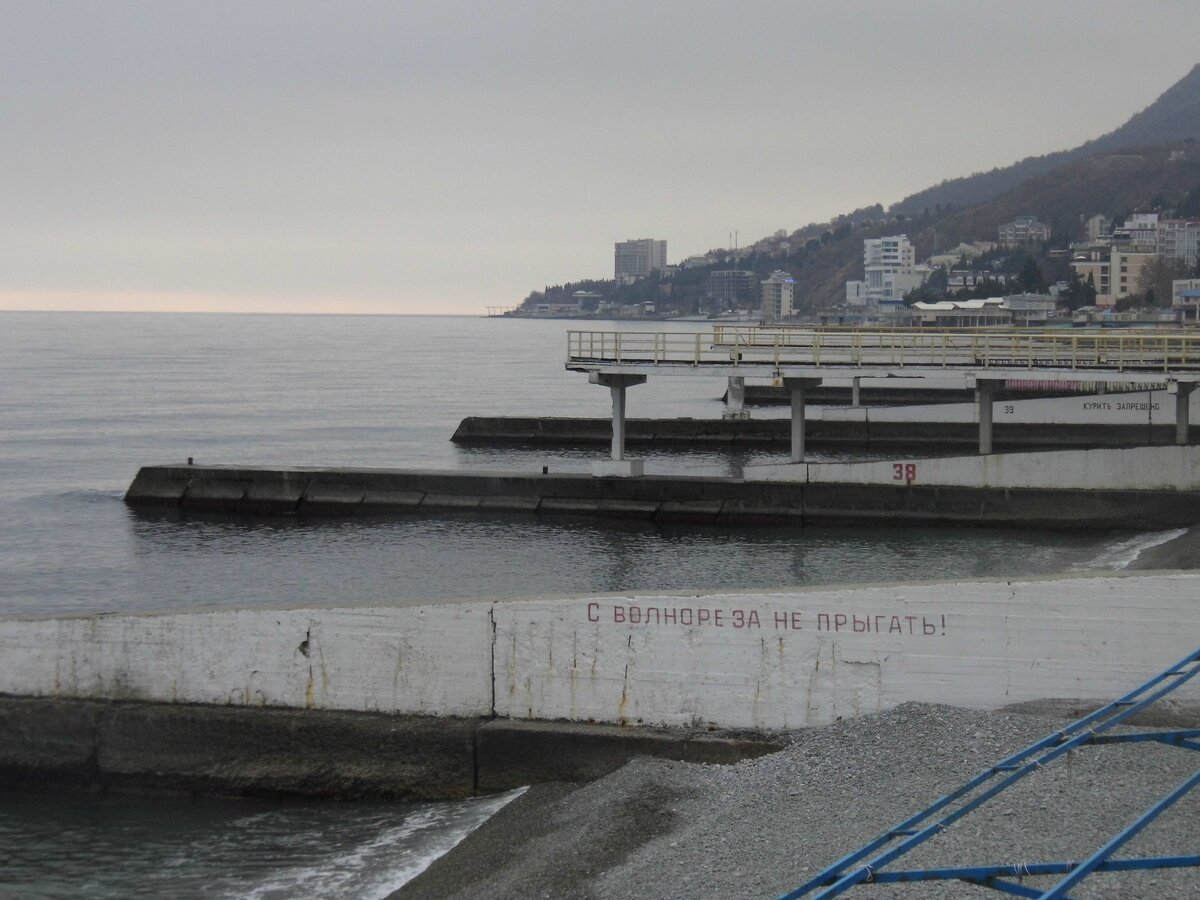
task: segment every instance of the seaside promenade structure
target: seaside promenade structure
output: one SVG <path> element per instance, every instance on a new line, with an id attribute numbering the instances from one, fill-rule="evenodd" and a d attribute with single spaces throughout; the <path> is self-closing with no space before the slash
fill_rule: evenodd
<path id="1" fill-rule="evenodd" d="M 597 475 L 638 475 L 639 463 L 624 456 L 626 390 L 653 375 L 758 377 L 782 383 L 791 394 L 791 461 L 800 464 L 805 458 L 805 390 L 831 379 L 848 380 L 855 385 L 864 377 L 873 377 L 879 385 L 895 378 L 898 385 L 911 386 L 913 379 L 932 379 L 976 390 L 980 455 L 993 453 L 993 404 L 996 391 L 1008 380 L 1042 383 L 1111 380 L 1150 388 L 1164 385 L 1176 399 L 1176 444 L 1188 444 L 1190 396 L 1200 378 L 1200 337 L 1180 332 L 1144 331 L 1115 333 L 1019 329 L 912 329 L 766 328 L 717 326 L 708 332 L 569 331 L 566 369 L 587 374 L 590 381 L 610 388 L 613 401 L 612 461 L 596 465 Z"/>
<path id="2" fill-rule="evenodd" d="M 774 750 L 779 733 L 919 701 L 983 708 L 1088 708 L 1192 650 L 1200 574 L 1161 572 L 749 590 L 641 592 L 397 606 L 386 602 L 264 608 L 0 618 L 0 781 L 55 780 L 107 786 L 138 784 L 199 791 L 435 797 L 499 790 L 541 779 L 596 778 L 637 752 L 705 762 L 736 760 Z M 567 368 L 610 390 L 613 402 L 612 456 L 595 474 L 639 475 L 641 466 L 623 455 L 627 389 L 657 375 L 765 378 L 786 384 L 791 396 L 791 464 L 753 467 L 744 478 L 688 476 L 596 477 L 587 473 L 422 471 L 354 468 L 260 468 L 182 464 L 142 467 L 124 498 L 135 514 L 149 517 L 487 515 L 611 516 L 657 522 L 784 526 L 837 522 L 978 524 L 1068 528 L 1181 529 L 1200 523 L 1200 447 L 1188 446 L 1189 397 L 1200 378 L 1200 339 L 1180 333 L 1119 333 L 719 328 L 697 333 L 570 332 Z M 824 379 L 865 379 L 910 387 L 915 377 L 977 390 L 981 455 L 918 461 L 804 462 L 805 392 Z M 997 385 L 1011 380 L 1110 382 L 1167 390 L 1176 397 L 1176 445 L 992 454 L 991 407 Z M 1193 721 L 1200 706 L 1200 684 L 1191 683 L 1174 711 Z"/>

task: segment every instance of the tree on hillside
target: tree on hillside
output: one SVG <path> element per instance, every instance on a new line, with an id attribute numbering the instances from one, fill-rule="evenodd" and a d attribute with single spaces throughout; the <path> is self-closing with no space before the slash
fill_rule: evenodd
<path id="1" fill-rule="evenodd" d="M 1138 290 L 1144 295 L 1146 305 L 1161 306 L 1169 306 L 1173 295 L 1173 280 L 1186 277 L 1186 268 L 1181 262 L 1156 258 L 1142 269 L 1138 281 Z"/>
<path id="2" fill-rule="evenodd" d="M 1176 215 L 1183 218 L 1187 218 L 1200 217 L 1200 185 L 1198 185 L 1191 190 L 1176 208 Z"/>
<path id="3" fill-rule="evenodd" d="M 1040 267 L 1035 259 L 1031 256 L 1026 256 L 1017 278 L 1017 285 L 1023 291 L 1029 293 L 1040 293 L 1045 290 L 1046 284 Z"/>
<path id="4" fill-rule="evenodd" d="M 920 301 L 933 302 L 944 299 L 948 285 L 948 274 L 945 268 L 936 267 L 922 285 L 905 295 L 903 299 L 909 304 Z"/>
<path id="5" fill-rule="evenodd" d="M 1095 287 L 1094 280 L 1090 274 L 1087 281 L 1080 279 L 1077 273 L 1073 273 L 1066 290 L 1059 293 L 1058 297 L 1059 305 L 1071 310 L 1075 310 L 1082 307 L 1094 305 L 1097 292 Z"/>

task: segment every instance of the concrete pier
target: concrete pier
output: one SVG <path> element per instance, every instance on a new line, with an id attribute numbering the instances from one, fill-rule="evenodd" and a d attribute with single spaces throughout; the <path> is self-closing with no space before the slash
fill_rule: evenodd
<path id="1" fill-rule="evenodd" d="M 706 524 L 754 525 L 836 523 L 905 522 L 1088 528 L 1161 528 L 1187 526 L 1200 521 L 1200 447 L 1097 450 L 852 463 L 799 464 L 756 467 L 743 478 L 653 475 L 636 478 L 597 478 L 586 474 L 488 473 L 378 469 L 277 469 L 184 465 L 143 467 L 129 488 L 125 502 L 138 509 L 173 509 L 186 513 L 322 516 L 490 513 L 564 514 Z"/>
<path id="2" fill-rule="evenodd" d="M 790 428 L 791 460 L 795 463 L 803 462 L 805 455 L 805 439 L 806 423 L 805 390 L 819 383 L 819 379 L 794 378 L 784 379 L 785 388 L 789 391 L 791 399 L 790 412 Z"/>
<path id="3" fill-rule="evenodd" d="M 642 460 L 627 459 L 625 455 L 626 435 L 626 393 L 628 387 L 646 383 L 647 377 L 642 375 L 592 373 L 589 379 L 591 383 L 610 388 L 612 403 L 611 448 L 611 460 L 606 462 L 598 462 L 593 465 L 593 474 L 597 476 L 616 476 L 633 477 L 640 476 L 643 471 Z"/>
<path id="4" fill-rule="evenodd" d="M 994 397 L 1000 383 L 989 379 L 980 379 L 976 387 L 979 429 L 979 454 L 984 455 L 991 454 L 993 450 L 993 438 L 994 428 L 993 421 Z"/>

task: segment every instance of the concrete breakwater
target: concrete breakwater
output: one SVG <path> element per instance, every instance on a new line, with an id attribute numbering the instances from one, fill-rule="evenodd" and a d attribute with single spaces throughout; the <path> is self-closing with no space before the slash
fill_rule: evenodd
<path id="1" fill-rule="evenodd" d="M 589 781 L 615 770 L 636 755 L 710 764 L 726 764 L 776 751 L 783 744 L 777 736 L 747 733 L 734 735 L 691 729 L 665 729 L 558 722 L 523 722 L 476 717 L 394 715 L 329 709 L 300 709 L 264 706 L 0 696 L 0 784 L 24 787 L 34 784 L 112 790 L 157 790 L 207 794 L 350 799 L 450 800 L 551 781 Z"/>
<path id="2" fill-rule="evenodd" d="M 1190 474 L 1195 468 L 1191 448 L 1167 447 L 1066 453 L 1018 454 L 939 460 L 761 467 L 760 473 L 744 479 L 688 476 L 646 476 L 634 478 L 596 478 L 585 474 L 481 473 L 379 469 L 266 469 L 229 466 L 144 466 L 124 498 L 134 508 L 260 515 L 332 516 L 425 514 L 453 512 L 559 514 L 643 519 L 648 521 L 743 525 L 894 522 L 1038 525 L 1043 527 L 1160 528 L 1188 526 L 1200 520 L 1200 486 Z M 1118 476 L 1132 465 L 1142 466 L 1147 477 L 1131 482 Z M 1116 456 L 1092 462 L 1103 454 L 1135 454 L 1122 470 Z M 1171 454 L 1169 464 L 1144 454 Z M 960 468 L 976 466 L 970 477 L 961 477 Z M 938 478 L 942 469 L 955 475 L 951 481 Z M 1011 478 L 1023 478 L 1028 487 L 1013 486 Z"/>
<path id="3" fill-rule="evenodd" d="M 931 447 L 968 449 L 979 445 L 979 428 L 968 415 L 960 421 L 896 420 L 895 413 L 910 413 L 910 408 L 888 408 L 889 417 L 881 410 L 838 410 L 845 419 L 810 419 L 806 426 L 806 442 L 813 447 L 846 447 L 887 449 Z M 627 445 L 789 447 L 791 426 L 787 419 L 626 419 Z M 463 419 L 451 438 L 455 443 L 483 445 L 586 446 L 609 444 L 612 436 L 612 419 L 571 417 L 492 417 L 472 416 Z M 994 447 L 1009 450 L 1056 447 L 1168 445 L 1175 440 L 1175 427 L 1166 424 L 1010 423 L 998 422 L 994 427 Z"/>
<path id="4" fill-rule="evenodd" d="M 175 789 L 345 795 L 453 796 L 547 778 L 593 777 L 640 753 L 716 763 L 772 750 L 776 733 L 887 709 L 912 700 L 991 710 L 1017 704 L 1082 705 L 1119 694 L 1195 649 L 1195 630 L 1200 574 L 1155 574 L 725 592 L 672 592 L 430 605 L 252 609 L 0 620 L 0 770 L 9 780 L 65 777 L 83 783 L 144 784 Z M 1200 706 L 1200 684 L 1188 683 L 1172 701 L 1177 714 L 1191 717 Z M 709 729 L 750 730 L 755 739 L 709 735 Z"/>

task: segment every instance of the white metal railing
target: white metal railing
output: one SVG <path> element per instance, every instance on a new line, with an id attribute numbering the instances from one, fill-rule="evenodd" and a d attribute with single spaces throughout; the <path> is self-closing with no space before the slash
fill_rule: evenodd
<path id="1" fill-rule="evenodd" d="M 684 365 L 729 367 L 832 366 L 844 367 L 1041 368 L 1119 372 L 1200 372 L 1200 335 L 1157 331 L 1078 331 L 1021 329 L 779 328 L 717 325 L 705 332 L 568 331 L 568 365 L 582 367 L 588 364 L 646 366 Z"/>

